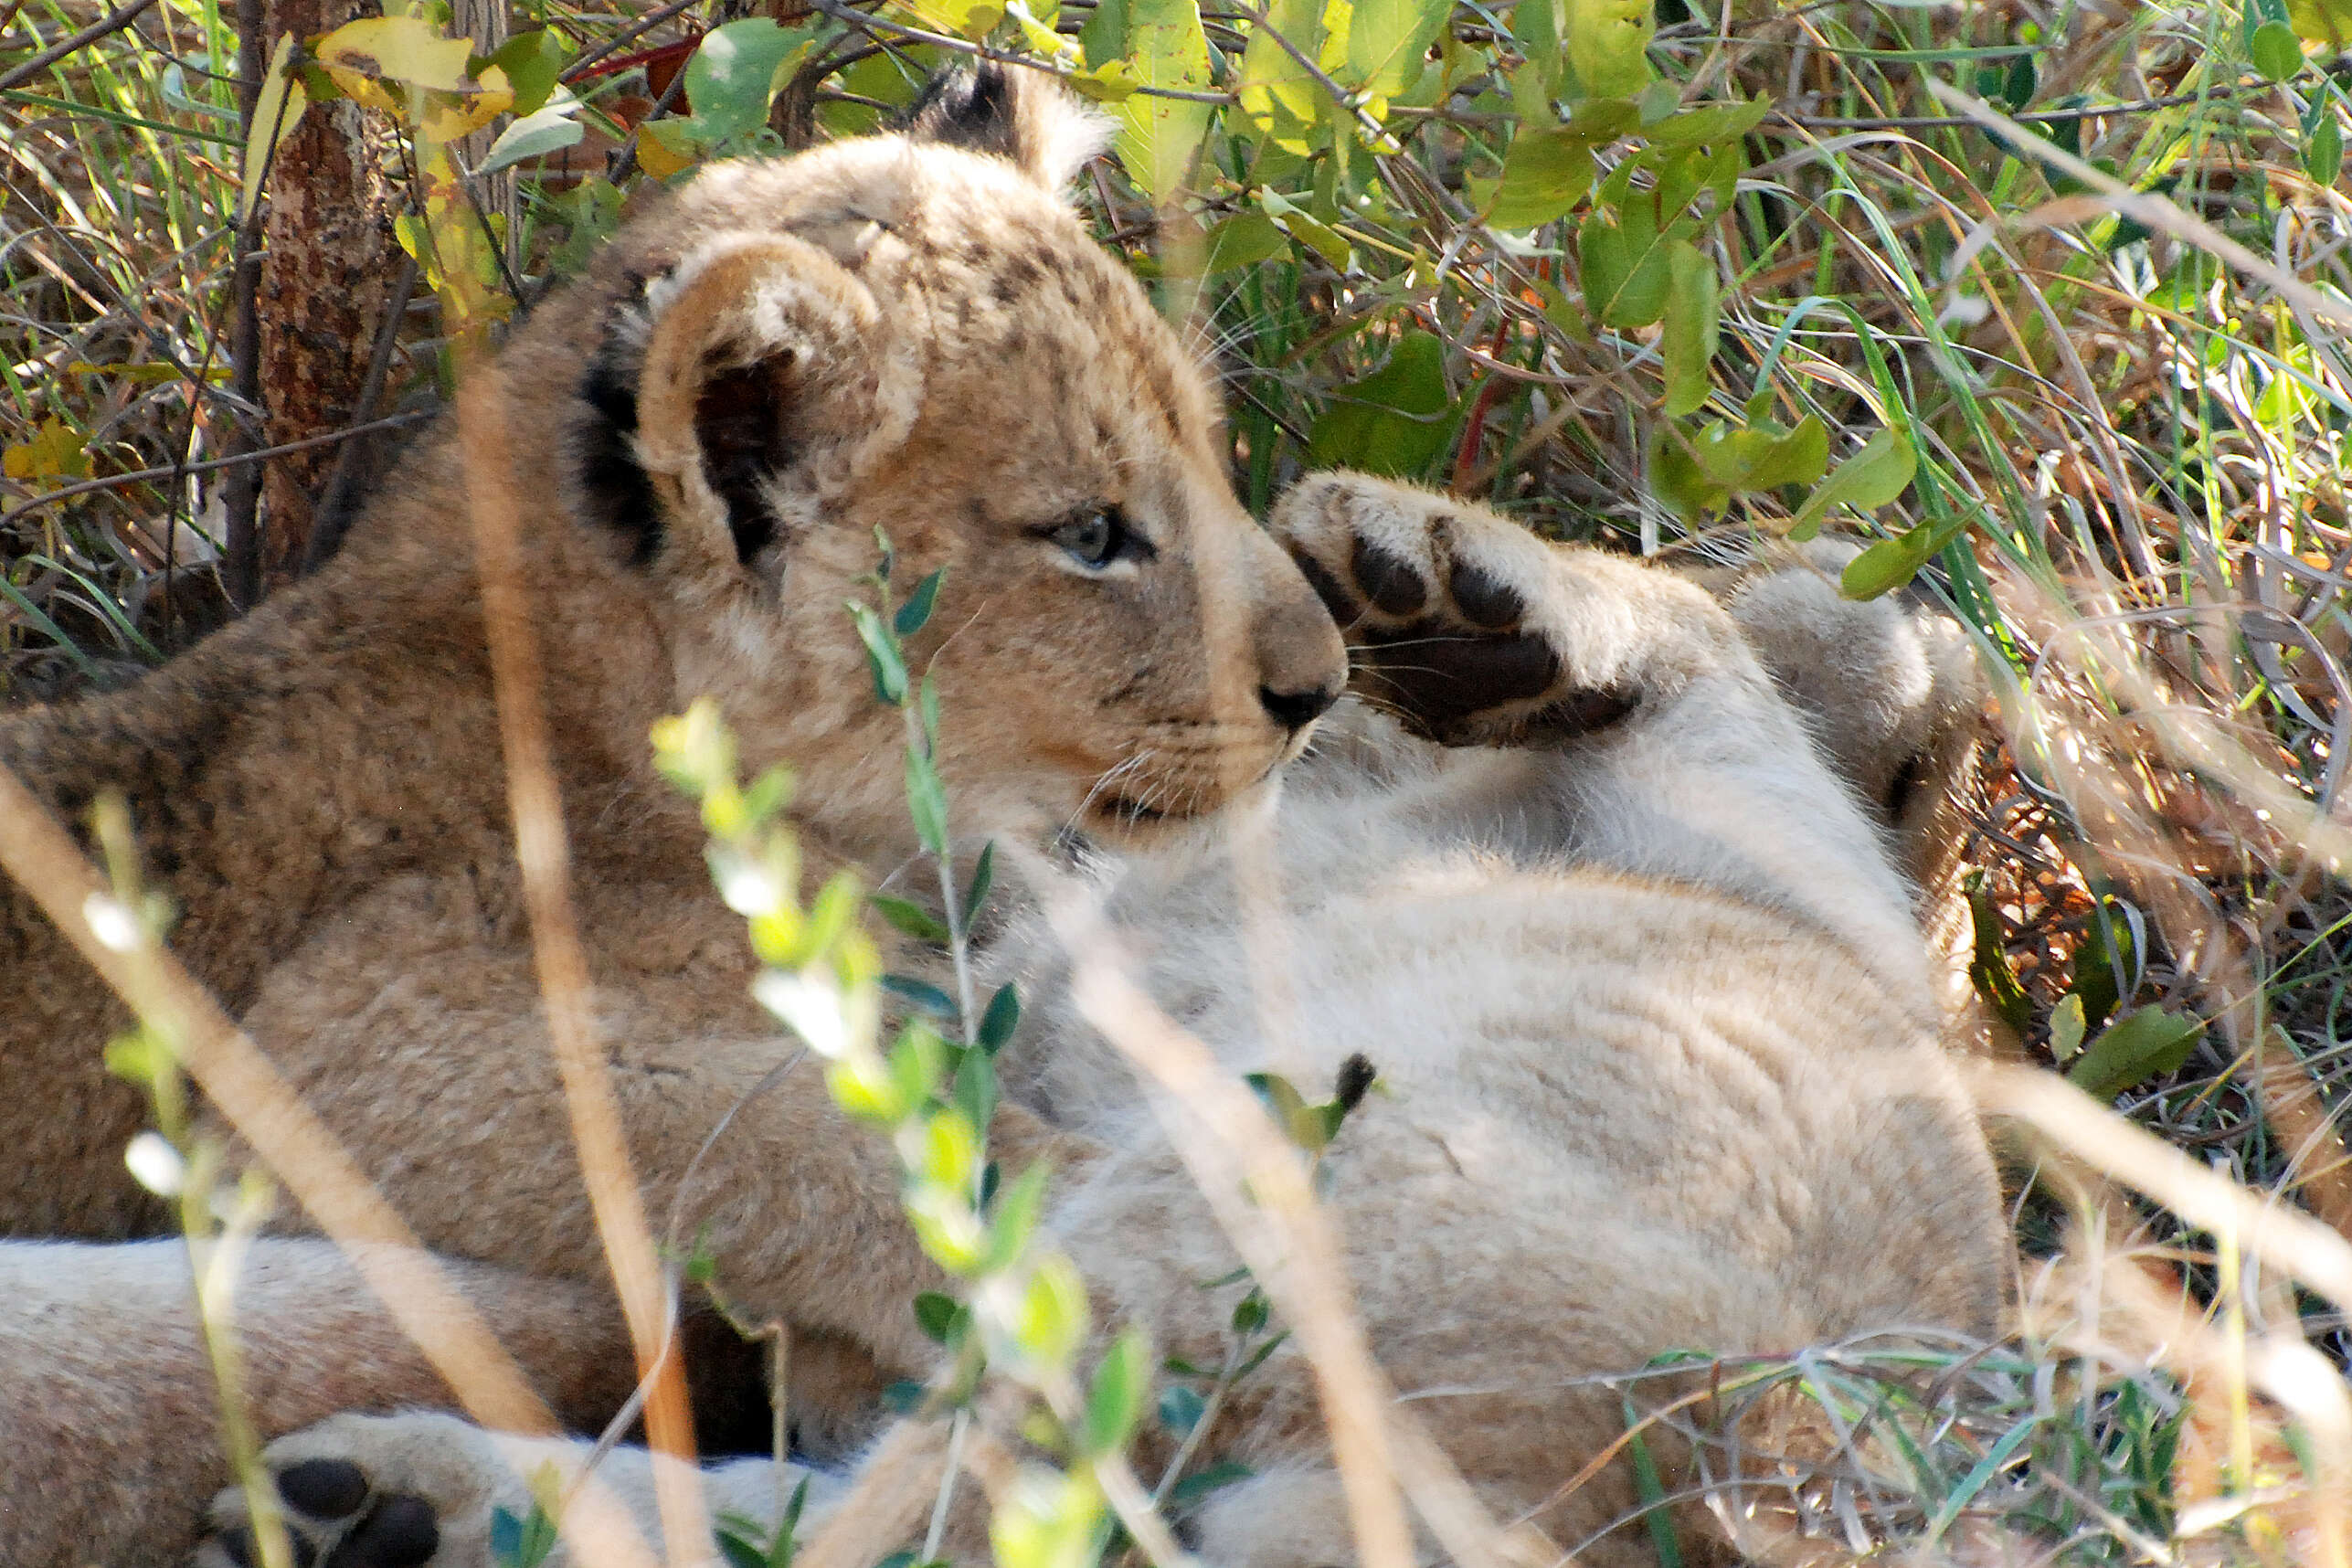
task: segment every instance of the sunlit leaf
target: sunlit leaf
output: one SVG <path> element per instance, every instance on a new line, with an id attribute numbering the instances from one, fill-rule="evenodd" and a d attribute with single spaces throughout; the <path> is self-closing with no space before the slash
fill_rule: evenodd
<path id="1" fill-rule="evenodd" d="M 810 52 L 815 36 L 813 28 L 783 26 L 765 17 L 750 17 L 723 25 L 705 34 L 685 66 L 685 90 L 698 135 L 711 142 L 751 134 L 767 123 L 770 101 Z"/>
<path id="2" fill-rule="evenodd" d="M 493 143 L 475 174 L 483 175 L 529 159 L 574 145 L 582 140 L 586 131 L 575 118 L 581 106 L 577 100 L 567 99 L 548 104 L 511 122 Z"/>
<path id="3" fill-rule="evenodd" d="M 1117 1338 L 1097 1370 L 1089 1390 L 1084 1424 L 1079 1436 L 1084 1452 L 1094 1457 L 1121 1452 L 1141 1416 L 1150 1389 L 1151 1359 L 1148 1341 L 1139 1329 L 1130 1326 Z"/>
<path id="4" fill-rule="evenodd" d="M 1788 537 L 1799 540 L 1811 539 L 1832 507 L 1847 504 L 1864 512 L 1894 501 L 1908 486 L 1916 469 L 1915 457 L 1908 441 L 1893 429 L 1881 429 L 1858 452 L 1833 470 L 1796 512 L 1788 529 Z"/>
<path id="5" fill-rule="evenodd" d="M 2109 1026 L 2085 1046 L 2066 1075 L 2070 1081 L 2097 1099 L 2109 1099 L 2148 1080 L 2177 1070 L 2186 1062 L 2204 1027 L 2203 1022 L 2154 1006 L 2135 1011 Z"/>
<path id="6" fill-rule="evenodd" d="M 1286 39 L 1308 59 L 1313 59 L 1321 42 L 1320 0 L 1274 0 L 1266 23 L 1253 27 L 1244 53 L 1238 91 L 1240 109 L 1260 134 L 1281 150 L 1301 155 L 1313 152 L 1323 131 L 1320 88 L 1302 62 L 1282 45 Z"/>
<path id="7" fill-rule="evenodd" d="M 1451 9 L 1450 0 L 1353 0 L 1345 83 L 1379 97 L 1393 98 L 1415 86 L 1424 71 L 1426 49 Z"/>
<path id="8" fill-rule="evenodd" d="M 1574 96 L 1630 98 L 1641 91 L 1651 79 L 1645 54 L 1653 32 L 1650 0 L 1565 0 L 1563 35 L 1567 62 L 1574 77 Z"/>
<path id="9" fill-rule="evenodd" d="M 1670 254 L 1670 279 L 1661 345 L 1666 390 L 1661 410 L 1670 418 L 1691 414 L 1704 403 L 1710 389 L 1709 370 L 1717 346 L 1719 311 L 1717 273 L 1713 262 L 1689 242 L 1677 243 Z"/>
<path id="10" fill-rule="evenodd" d="M 1211 104 L 1138 93 L 1119 105 L 1121 127 L 1116 148 L 1121 164 L 1157 206 L 1165 206 L 1180 193 L 1213 118 Z M 1208 48 L 1195 0 L 1128 0 L 1127 51 L 1139 86 L 1201 91 L 1210 88 Z"/>
<path id="11" fill-rule="evenodd" d="M 397 112 L 406 107 L 378 84 L 386 81 L 431 90 L 456 92 L 468 87 L 467 67 L 472 56 L 470 39 L 446 37 L 436 25 L 416 16 L 364 17 L 343 25 L 318 40 L 313 49 L 317 60 L 344 94 L 367 105 Z"/>
<path id="12" fill-rule="evenodd" d="M 1393 477 L 1418 475 L 1446 447 L 1450 438 L 1450 399 L 1444 376 L 1444 343 L 1433 334 L 1410 331 L 1400 337 L 1385 366 L 1357 382 L 1333 389 L 1331 405 L 1310 429 L 1308 461 L 1317 467 L 1351 467 Z"/>
<path id="13" fill-rule="evenodd" d="M 2250 58 L 2256 69 L 2273 82 L 2284 82 L 2300 72 L 2304 63 L 2303 47 L 2294 28 L 2284 22 L 2273 21 L 2264 23 L 2255 30 L 2250 42 Z"/>

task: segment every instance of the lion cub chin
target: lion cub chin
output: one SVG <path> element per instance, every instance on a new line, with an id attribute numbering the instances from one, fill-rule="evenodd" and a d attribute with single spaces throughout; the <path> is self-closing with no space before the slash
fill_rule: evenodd
<path id="1" fill-rule="evenodd" d="M 1107 938 L 1069 953 L 1042 919 L 1005 936 L 991 961 L 1022 982 L 1032 1021 L 1004 1059 L 1006 1092 L 1096 1151 L 1059 1185 L 1049 1224 L 1094 1288 L 1103 1320 L 1145 1325 L 1159 1353 L 1214 1366 L 1224 1354 L 1237 1261 L 1197 1183 L 1234 1183 L 1192 1111 L 1146 1089 L 1103 1034 L 1137 1021 L 1090 1014 L 1071 978 L 1078 965 L 1119 964 L 1230 1072 L 1276 1070 L 1317 1093 L 1361 1054 L 1381 1077 L 1325 1155 L 1329 1209 L 1366 1333 L 1408 1421 L 1448 1454 L 1522 1561 L 1650 1562 L 1633 1480 L 1618 1465 L 1563 1489 L 1626 1430 L 1620 1376 L 1673 1350 L 1764 1355 L 1882 1331 L 1984 1336 L 1997 1321 L 2007 1247 L 1993 1171 L 1968 1101 L 1938 1044 L 1936 999 L 1906 879 L 1891 861 L 1905 803 L 1866 793 L 1943 736 L 1824 707 L 1801 715 L 1781 689 L 1839 700 L 1821 671 L 1766 670 L 1754 649 L 1912 644 L 1907 610 L 1842 601 L 1810 561 L 1743 583 L 1741 620 L 1678 577 L 1590 551 L 1552 547 L 1485 510 L 1395 484 L 1337 473 L 1307 478 L 1283 500 L 1271 526 L 1340 626 L 1351 655 L 1347 694 L 1266 810 L 1201 824 L 1187 842 L 1103 859 L 1078 882 L 1030 889 Z M 486 1568 L 493 1510 L 528 1507 L 522 1472 L 580 1450 L 502 1439 L 438 1415 L 336 1418 L 268 1451 L 305 1551 L 329 1568 L 392 1563 Z M 1307 1361 L 1288 1340 L 1228 1400 L 1202 1452 L 1251 1467 L 1181 1522 L 1204 1563 L 1292 1568 L 1351 1560 L 1350 1523 Z M 884 1438 L 865 1467 L 817 1494 L 863 1562 L 921 1535 L 940 1444 L 937 1428 L 907 1425 Z M 768 1519 L 794 1479 L 753 1463 L 705 1473 L 713 1505 Z M 655 1461 L 631 1449 L 604 1461 L 605 1497 L 650 1526 Z M 1951 665 L 1906 702 L 1941 726 L 1965 710 L 1966 673 Z M 207 1568 L 243 1561 L 243 1495 L 218 1499 Z M 1739 1467 L 1712 1468 L 1732 1506 L 1682 1520 L 1689 1543 L 1744 1517 Z M 947 1537 L 959 1561 L 985 1555 L 975 1486 Z M 1660 1427 L 1654 1444 L 1672 1493 L 1695 1459 Z M 1862 748 L 1833 769 L 1817 734 Z M 1661 1404 L 1681 1390 L 1665 1379 L 1631 1385 Z M 1775 604 L 1806 633 L 1782 637 Z"/>

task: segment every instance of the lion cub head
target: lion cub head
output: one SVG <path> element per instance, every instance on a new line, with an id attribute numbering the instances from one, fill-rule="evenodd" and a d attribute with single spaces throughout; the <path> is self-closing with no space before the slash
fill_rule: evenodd
<path id="1" fill-rule="evenodd" d="M 1346 681 L 1339 633 L 1298 570 L 1231 494 L 1215 402 L 1190 355 L 1122 265 L 1092 241 L 1057 192 L 1100 144 L 1099 122 L 1034 76 L 994 69 L 934 84 L 904 132 L 844 142 L 787 159 L 715 165 L 624 229 L 574 292 L 535 319 L 504 360 L 510 385 L 570 366 L 558 406 L 565 501 L 620 567 L 646 580 L 679 696 L 715 694 L 754 763 L 785 758 L 802 773 L 812 816 L 856 837 L 904 834 L 897 715 L 875 702 L 845 599 L 873 599 L 881 535 L 895 551 L 894 599 L 943 567 L 937 609 L 908 651 L 915 670 L 932 672 L 948 711 L 940 765 L 977 824 L 1124 834 L 1220 807 L 1287 759 Z"/>

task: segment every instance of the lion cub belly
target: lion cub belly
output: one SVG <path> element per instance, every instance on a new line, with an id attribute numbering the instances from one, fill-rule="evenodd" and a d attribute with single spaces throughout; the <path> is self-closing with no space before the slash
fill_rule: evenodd
<path id="1" fill-rule="evenodd" d="M 1460 1347 L 1425 1330 L 1432 1315 L 1515 1326 L 1499 1378 L 1626 1370 L 1669 1348 L 1770 1351 L 1896 1320 L 1990 1328 L 1998 1282 L 1979 1264 L 1998 1255 L 1976 1195 L 1992 1189 L 1965 1097 L 1934 1046 L 1931 1009 L 1894 1005 L 1838 942 L 1792 916 L 1691 886 L 1457 848 L 1387 856 L 1385 876 L 1347 865 L 1297 872 L 1282 914 L 1252 917 L 1195 886 L 1153 904 L 1187 918 L 1156 929 L 1146 977 L 1157 998 L 1236 1071 L 1277 1070 L 1319 1100 L 1350 1054 L 1367 1056 L 1385 1086 L 1351 1116 L 1328 1156 L 1335 1206 L 1370 1323 L 1421 1325 L 1380 1351 L 1401 1384 L 1445 1379 Z M 1107 1106 L 1106 1125 L 1132 1115 L 1073 1079 L 1120 1068 L 1079 1053 L 1048 1091 L 1061 1107 Z M 1280 995 L 1267 1005 L 1267 955 L 1281 962 Z"/>

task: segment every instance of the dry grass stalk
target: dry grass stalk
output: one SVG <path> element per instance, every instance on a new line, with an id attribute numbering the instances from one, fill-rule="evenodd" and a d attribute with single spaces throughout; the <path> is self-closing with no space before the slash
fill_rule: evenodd
<path id="1" fill-rule="evenodd" d="M 483 365 L 461 392 L 461 430 L 509 794 L 538 977 L 574 1140 L 598 1229 L 630 1329 L 641 1380 L 650 1384 L 643 1414 L 651 1446 L 687 1467 L 658 1468 L 656 1485 L 665 1544 L 673 1563 L 691 1563 L 705 1555 L 711 1528 L 691 1471 L 696 1448 L 675 1330 L 674 1302 L 656 1254 L 594 1024 L 587 960 L 570 901 L 568 852 L 542 702 L 543 667 L 527 602 L 499 370 Z"/>

